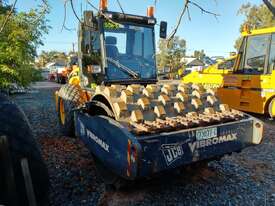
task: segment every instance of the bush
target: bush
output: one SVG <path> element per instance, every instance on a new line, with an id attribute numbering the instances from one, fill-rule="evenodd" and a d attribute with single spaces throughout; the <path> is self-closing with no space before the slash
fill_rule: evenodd
<path id="1" fill-rule="evenodd" d="M 39 74 L 39 71 L 35 70 L 33 66 L 36 55 L 36 48 L 42 44 L 41 38 L 44 33 L 47 33 L 48 29 L 45 18 L 46 10 L 37 11 L 39 10 L 32 10 L 28 12 L 14 12 L 9 19 L 3 30 L 0 33 L 0 88 L 6 87 L 12 83 L 16 83 L 19 85 L 25 86 L 34 81 L 42 79 Z M 6 19 L 10 7 L 0 6 L 0 25 L 3 25 L 3 23 Z"/>
<path id="2" fill-rule="evenodd" d="M 32 72 L 32 82 L 38 81 L 42 81 L 43 79 L 41 70 L 35 69 L 33 69 Z"/>

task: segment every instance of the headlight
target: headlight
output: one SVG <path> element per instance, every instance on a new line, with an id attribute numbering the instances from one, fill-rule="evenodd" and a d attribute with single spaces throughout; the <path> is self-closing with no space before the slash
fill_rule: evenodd
<path id="1" fill-rule="evenodd" d="M 96 74 L 101 73 L 101 67 L 98 65 L 89 65 L 87 66 L 88 72 L 89 73 Z"/>
<path id="2" fill-rule="evenodd" d="M 83 78 L 83 82 L 84 86 L 88 86 L 89 82 L 88 78 L 85 76 L 81 77 Z"/>
<path id="3" fill-rule="evenodd" d="M 112 19 L 113 17 L 113 15 L 109 13 L 107 15 L 108 18 Z"/>
<path id="4" fill-rule="evenodd" d="M 258 119 L 254 119 L 253 128 L 253 132 L 252 143 L 255 144 L 260 144 L 263 138 L 263 124 L 262 122 L 257 120 Z"/>
<path id="5" fill-rule="evenodd" d="M 156 23 L 155 19 L 148 19 L 148 24 L 155 24 Z"/>

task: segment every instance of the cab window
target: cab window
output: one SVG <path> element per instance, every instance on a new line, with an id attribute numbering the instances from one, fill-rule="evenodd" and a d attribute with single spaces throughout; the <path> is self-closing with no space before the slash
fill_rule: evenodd
<path id="1" fill-rule="evenodd" d="M 101 66 L 101 59 L 100 38 L 100 33 L 98 30 L 92 31 L 91 30 L 84 27 L 83 28 L 83 38 L 81 44 L 81 49 L 83 54 L 82 57 L 82 80 L 83 84 L 85 87 L 89 87 L 93 83 L 97 83 L 101 81 L 100 78 L 101 78 L 99 74 L 95 72 L 95 68 L 100 68 Z"/>
<path id="2" fill-rule="evenodd" d="M 219 70 L 232 70 L 234 65 L 235 59 L 236 58 L 229 60 L 228 60 L 219 64 L 218 67 Z"/>
<path id="3" fill-rule="evenodd" d="M 243 70 L 243 73 L 248 74 L 262 74 L 264 71 L 265 64 L 267 56 L 268 46 L 269 48 L 270 36 L 268 35 L 260 35 L 258 36 L 249 36 L 247 40 L 247 44 L 246 49 L 245 58 Z"/>
<path id="4" fill-rule="evenodd" d="M 269 72 L 272 72 L 270 71 L 275 70 L 275 34 L 272 34 L 272 38 L 270 51 L 269 64 Z"/>

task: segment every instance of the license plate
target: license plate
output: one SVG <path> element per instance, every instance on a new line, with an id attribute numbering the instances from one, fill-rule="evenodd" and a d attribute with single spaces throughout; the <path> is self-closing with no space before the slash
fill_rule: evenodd
<path id="1" fill-rule="evenodd" d="M 198 140 L 198 141 L 212 138 L 217 137 L 217 129 L 216 127 L 214 128 L 210 128 L 199 130 L 196 131 L 196 140 Z"/>

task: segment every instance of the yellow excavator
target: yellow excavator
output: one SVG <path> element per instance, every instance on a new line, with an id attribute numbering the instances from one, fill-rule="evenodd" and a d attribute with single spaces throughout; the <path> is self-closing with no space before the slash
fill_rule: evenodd
<path id="1" fill-rule="evenodd" d="M 218 62 L 215 64 L 209 66 L 201 71 L 194 71 L 183 77 L 183 81 L 184 83 L 188 83 L 193 82 L 191 83 L 201 84 L 206 88 L 216 88 L 221 86 L 223 82 L 223 76 L 229 73 L 232 73 L 234 64 L 236 57 L 236 55 L 228 58 L 223 61 Z"/>
<path id="2" fill-rule="evenodd" d="M 215 64 L 209 66 L 202 71 L 202 73 L 207 73 L 222 74 L 226 74 L 232 72 L 236 57 L 236 55 L 232 56 L 230 56 L 230 57 L 222 61 L 220 61 Z"/>
<path id="3" fill-rule="evenodd" d="M 222 102 L 228 104 L 232 108 L 248 112 L 263 114 L 268 114 L 273 118 L 275 115 L 275 41 L 275 27 L 253 30 L 248 27 L 245 27 L 242 33 L 242 43 L 237 55 L 235 58 L 235 62 L 232 71 L 220 74 L 210 72 L 197 74 L 192 73 L 183 78 L 183 83 L 206 83 L 202 81 L 207 79 L 206 87 L 218 87 L 217 93 Z M 269 1 L 264 1 L 272 13 L 275 14 L 274 8 Z"/>

